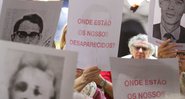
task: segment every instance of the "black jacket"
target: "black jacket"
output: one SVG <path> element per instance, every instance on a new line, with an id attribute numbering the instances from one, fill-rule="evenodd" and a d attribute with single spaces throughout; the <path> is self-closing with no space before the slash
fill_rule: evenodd
<path id="1" fill-rule="evenodd" d="M 153 29 L 153 37 L 154 37 L 161 40 L 161 35 L 160 28 L 160 24 L 154 24 Z M 175 42 L 178 43 L 185 43 L 185 28 L 181 26 L 180 27 L 180 34 L 179 39 Z"/>

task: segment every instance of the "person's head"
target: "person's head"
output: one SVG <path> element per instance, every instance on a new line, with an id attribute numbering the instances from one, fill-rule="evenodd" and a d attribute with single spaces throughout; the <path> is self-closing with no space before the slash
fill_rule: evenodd
<path id="1" fill-rule="evenodd" d="M 27 44 L 38 44 L 42 36 L 41 34 L 43 30 L 43 21 L 41 17 L 39 15 L 35 14 L 31 14 L 23 16 L 23 18 L 17 21 L 14 26 L 13 33 L 11 36 L 11 41 L 19 42 Z"/>
<path id="2" fill-rule="evenodd" d="M 121 29 L 120 38 L 119 44 L 118 57 L 122 57 L 122 56 L 127 55 L 131 52 L 129 52 L 128 43 L 129 39 L 134 36 L 140 33 L 146 34 L 146 33 L 142 24 L 138 20 L 132 19 L 128 19 L 130 20 L 123 21 L 121 25 Z M 134 25 L 134 29 L 133 27 Z"/>
<path id="3" fill-rule="evenodd" d="M 147 35 L 143 34 L 139 34 L 137 35 L 132 37 L 129 41 L 128 45 L 130 52 L 133 57 L 133 58 L 138 59 L 146 59 L 153 55 L 155 50 L 154 46 L 150 43 L 149 44 Z"/>
<path id="4" fill-rule="evenodd" d="M 161 21 L 165 23 L 165 24 L 172 25 L 180 25 L 181 18 L 185 12 L 185 0 L 159 0 L 159 5 L 161 9 Z"/>
<path id="5" fill-rule="evenodd" d="M 48 68 L 47 60 L 43 59 L 40 59 L 43 57 L 28 57 L 31 55 L 24 57 L 23 57 L 19 64 L 19 66 L 16 72 L 15 72 L 10 80 L 9 87 L 9 99 L 54 99 L 55 97 L 55 80 L 56 80 L 53 72 L 50 70 Z"/>

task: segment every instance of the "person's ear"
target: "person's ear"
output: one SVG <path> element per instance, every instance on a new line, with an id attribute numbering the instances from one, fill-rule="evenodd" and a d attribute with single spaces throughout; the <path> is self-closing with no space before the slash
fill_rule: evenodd
<path id="1" fill-rule="evenodd" d="M 40 40 L 42 37 L 41 33 L 38 38 Z"/>
<path id="2" fill-rule="evenodd" d="M 15 31 L 12 35 L 11 33 L 11 41 L 14 41 L 15 37 Z"/>
<path id="3" fill-rule="evenodd" d="M 129 50 L 131 55 L 135 54 L 133 53 L 134 49 L 132 46 Z"/>

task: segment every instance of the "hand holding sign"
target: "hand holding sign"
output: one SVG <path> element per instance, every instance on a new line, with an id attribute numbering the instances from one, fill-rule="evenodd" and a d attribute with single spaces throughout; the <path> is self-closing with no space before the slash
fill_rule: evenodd
<path id="1" fill-rule="evenodd" d="M 177 59 L 171 59 L 173 58 L 168 59 L 148 60 L 150 59 L 145 60 L 131 59 L 110 58 L 111 62 L 113 78 L 113 85 L 114 97 L 116 99 L 155 99 L 160 97 L 169 93 L 180 93 L 179 82 L 178 83 L 179 78 L 178 63 Z"/>
<path id="2" fill-rule="evenodd" d="M 84 87 L 89 83 L 93 81 L 98 78 L 100 71 L 100 69 L 96 66 L 91 66 L 93 67 L 89 67 L 83 70 L 82 69 L 83 73 L 77 78 L 76 78 L 74 86 L 74 90 L 75 89 L 80 92 L 83 88 Z"/>
<path id="3" fill-rule="evenodd" d="M 170 58 L 176 57 L 176 53 L 177 51 L 175 47 L 176 47 L 176 44 L 174 43 L 169 43 L 172 41 L 169 39 L 165 41 L 164 41 L 160 46 L 158 50 L 158 57 L 161 58 L 168 58 L 172 57 Z"/>

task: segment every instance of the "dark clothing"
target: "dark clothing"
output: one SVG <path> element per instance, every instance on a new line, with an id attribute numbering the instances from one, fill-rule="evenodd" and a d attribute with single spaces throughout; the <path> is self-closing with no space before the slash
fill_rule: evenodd
<path id="1" fill-rule="evenodd" d="M 154 24 L 153 29 L 153 37 L 154 37 L 161 40 L 161 35 L 160 28 L 160 24 Z M 180 34 L 179 39 L 175 42 L 178 43 L 185 43 L 185 28 L 181 26 L 180 27 Z"/>

